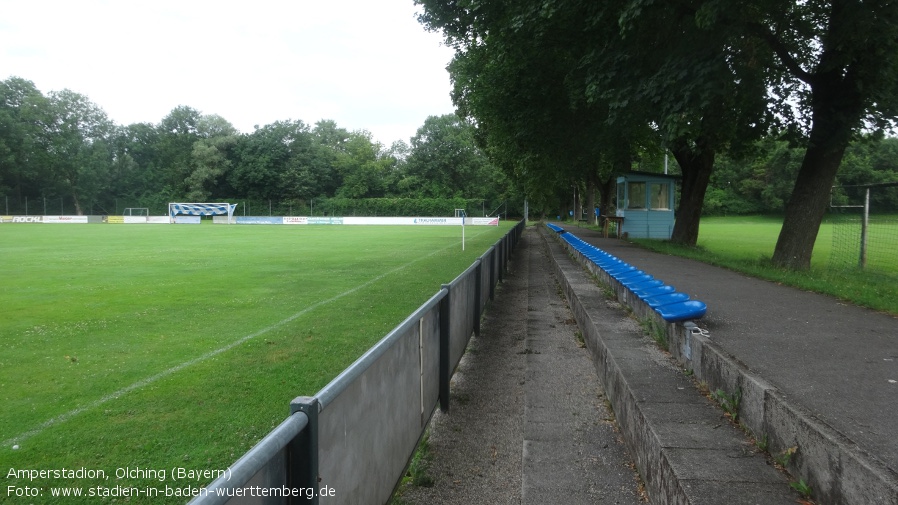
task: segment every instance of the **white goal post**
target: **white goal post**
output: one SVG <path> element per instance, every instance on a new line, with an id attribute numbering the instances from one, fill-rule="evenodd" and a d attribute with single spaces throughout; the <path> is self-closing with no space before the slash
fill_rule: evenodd
<path id="1" fill-rule="evenodd" d="M 237 204 L 223 203 L 181 203 L 173 202 L 169 204 L 169 216 L 171 221 L 174 222 L 177 215 L 201 216 L 218 215 L 228 215 L 228 223 L 233 223 L 233 214 Z"/>

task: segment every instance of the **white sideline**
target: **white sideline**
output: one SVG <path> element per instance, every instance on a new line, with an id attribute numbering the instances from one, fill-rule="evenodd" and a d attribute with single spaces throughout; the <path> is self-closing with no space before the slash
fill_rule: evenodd
<path id="1" fill-rule="evenodd" d="M 170 368 L 150 377 L 141 380 L 107 395 L 86 405 L 74 409 L 47 420 L 35 428 L 0 442 L 0 447 L 8 447 L 12 445 L 17 445 L 23 441 L 34 436 L 51 427 L 64 422 L 84 412 L 102 405 L 110 401 L 155 382 L 174 373 L 218 355 L 261 335 L 287 324 L 321 306 L 335 301 L 373 284 L 388 276 L 400 271 L 417 262 L 444 251 L 457 246 L 459 242 L 411 261 L 329 299 L 317 302 L 290 316 L 265 328 L 243 337 L 224 346 Z M 486 233 L 488 230 L 483 230 L 480 234 Z"/>

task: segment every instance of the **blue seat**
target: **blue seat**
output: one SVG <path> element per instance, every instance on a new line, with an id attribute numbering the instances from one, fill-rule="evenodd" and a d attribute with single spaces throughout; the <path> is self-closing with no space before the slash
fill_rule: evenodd
<path id="1" fill-rule="evenodd" d="M 603 252 L 595 250 L 589 250 L 584 253 L 591 259 L 598 261 L 599 260 L 606 261 L 612 259 L 613 257 Z"/>
<path id="2" fill-rule="evenodd" d="M 551 223 L 547 223 L 547 227 L 558 233 L 564 233 L 564 229 L 558 226 Z"/>
<path id="3" fill-rule="evenodd" d="M 653 309 L 660 314 L 662 318 L 669 322 L 677 322 L 701 318 L 707 312 L 707 307 L 703 302 L 695 300 L 686 301 L 665 305 Z"/>
<path id="4" fill-rule="evenodd" d="M 658 286 L 644 289 L 634 289 L 632 290 L 635 295 L 644 300 L 656 296 L 675 292 L 676 290 L 673 286 L 665 284 L 665 285 Z"/>
<path id="5" fill-rule="evenodd" d="M 643 271 L 563 230 L 558 226 L 550 223 L 546 225 L 559 233 L 562 238 L 575 249 L 642 300 L 666 320 L 670 322 L 675 322 L 701 318 L 707 312 L 707 307 L 703 302 L 696 300 L 691 300 L 687 294 L 679 292 L 672 286 L 666 284 Z"/>
<path id="6" fill-rule="evenodd" d="M 664 285 L 664 282 L 657 279 L 652 278 L 648 279 L 627 279 L 626 282 L 622 282 L 623 285 L 628 288 L 632 291 L 642 291 L 658 287 Z"/>
<path id="7" fill-rule="evenodd" d="M 624 262 L 621 262 L 618 264 L 602 268 L 613 277 L 628 272 L 637 271 L 637 268 Z"/>
<path id="8" fill-rule="evenodd" d="M 689 296 L 687 294 L 680 292 L 672 292 L 670 293 L 664 294 L 644 299 L 644 300 L 648 306 L 654 309 L 661 306 L 689 300 Z"/>
<path id="9" fill-rule="evenodd" d="M 591 253 L 587 257 L 595 263 L 604 269 L 613 267 L 623 265 L 622 261 L 613 257 L 596 255 Z"/>
<path id="10" fill-rule="evenodd" d="M 648 275 L 647 273 L 641 270 L 637 269 L 632 270 L 626 269 L 612 274 L 610 275 L 620 282 L 622 282 L 627 279 L 632 278 Z"/>

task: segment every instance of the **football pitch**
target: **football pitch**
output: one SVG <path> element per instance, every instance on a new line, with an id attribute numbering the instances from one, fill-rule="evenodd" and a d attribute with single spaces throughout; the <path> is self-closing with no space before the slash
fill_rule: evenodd
<path id="1" fill-rule="evenodd" d="M 466 227 L 463 252 L 461 226 L 373 226 L 103 225 L 4 224 L 0 229 L 0 350 L 0 392 L 0 469 L 5 477 L 0 497 L 26 497 L 33 503 L 90 503 L 113 498 L 114 488 L 155 489 L 205 485 L 288 415 L 289 402 L 296 396 L 314 394 L 425 301 L 469 266 L 514 225 L 508 221 L 499 227 Z M 185 503 L 184 497 L 166 499 L 130 491 L 128 503 Z M 82 499 L 54 497 L 50 494 L 64 488 L 82 487 Z M 28 486 L 41 490 L 39 495 L 28 495 Z"/>

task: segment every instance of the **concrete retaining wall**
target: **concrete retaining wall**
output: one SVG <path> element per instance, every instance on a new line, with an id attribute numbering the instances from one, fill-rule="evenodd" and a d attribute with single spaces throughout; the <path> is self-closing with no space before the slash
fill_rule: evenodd
<path id="1" fill-rule="evenodd" d="M 819 503 L 846 504 L 883 504 L 898 505 L 898 477 L 884 464 L 827 424 L 787 398 L 781 392 L 714 343 L 712 337 L 692 322 L 667 323 L 643 301 L 562 240 L 553 240 L 582 267 L 587 269 L 598 283 L 607 287 L 621 304 L 629 308 L 637 319 L 655 325 L 663 333 L 673 358 L 711 391 L 722 391 L 727 395 L 741 394 L 738 409 L 739 423 L 757 440 L 766 446 L 770 454 L 777 455 L 793 448 L 798 448 L 786 465 L 789 472 L 809 485 Z M 635 409 L 636 401 L 622 392 L 615 411 L 637 454 L 637 463 L 656 499 L 663 503 L 692 503 L 688 495 L 668 478 L 673 474 L 664 466 L 671 458 L 661 456 L 653 441 L 654 435 L 646 431 L 644 413 Z M 577 273 L 563 269 L 556 257 L 560 275 L 568 285 L 567 291 L 572 305 L 581 307 L 575 314 L 584 333 L 595 332 L 596 323 L 590 320 L 583 306 L 596 301 L 582 299 L 585 290 L 576 288 Z M 616 389 L 617 373 L 614 360 L 598 350 L 593 356 L 598 368 L 605 371 L 607 383 L 612 390 Z"/>

